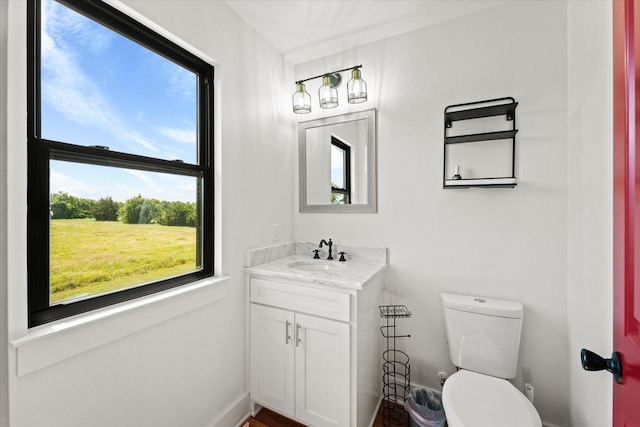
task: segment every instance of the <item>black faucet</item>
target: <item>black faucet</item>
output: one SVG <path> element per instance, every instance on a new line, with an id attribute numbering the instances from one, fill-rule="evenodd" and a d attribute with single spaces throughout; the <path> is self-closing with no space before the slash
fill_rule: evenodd
<path id="1" fill-rule="evenodd" d="M 323 247 L 323 244 L 329 246 L 329 254 L 327 260 L 333 260 L 332 253 L 332 241 L 330 238 L 328 242 L 323 239 L 322 239 L 319 245 L 319 249 Z"/>

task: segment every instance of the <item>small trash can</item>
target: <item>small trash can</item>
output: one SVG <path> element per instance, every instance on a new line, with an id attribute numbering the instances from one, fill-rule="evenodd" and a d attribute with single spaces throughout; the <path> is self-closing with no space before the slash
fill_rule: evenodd
<path id="1" fill-rule="evenodd" d="M 410 416 L 410 427 L 444 427 L 446 419 L 440 393 L 423 388 L 416 388 L 410 391 L 409 397 L 406 401 L 405 405 L 406 409 Z"/>

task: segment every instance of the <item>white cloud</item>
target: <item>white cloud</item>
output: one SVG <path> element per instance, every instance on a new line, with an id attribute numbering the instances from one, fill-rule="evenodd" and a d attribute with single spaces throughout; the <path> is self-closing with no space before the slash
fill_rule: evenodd
<path id="1" fill-rule="evenodd" d="M 84 125 L 88 125 L 111 134 L 120 140 L 134 142 L 148 150 L 157 152 L 158 148 L 136 131 L 128 128 L 122 121 L 114 108 L 92 81 L 82 70 L 76 60 L 74 51 L 68 46 L 64 46 L 64 40 L 60 37 L 55 38 L 51 36 L 59 34 L 64 30 L 73 32 L 84 31 L 86 26 L 78 21 L 73 13 L 64 13 L 61 5 L 54 6 L 55 2 L 46 2 L 47 6 L 44 11 L 41 54 L 42 70 L 42 81 L 43 101 L 72 121 Z M 98 49 L 107 47 L 110 43 L 106 37 L 96 36 Z M 88 37 L 97 32 L 89 31 Z"/>
<path id="2" fill-rule="evenodd" d="M 102 197 L 107 197 L 111 195 L 112 189 L 91 184 L 86 181 L 81 181 L 70 176 L 52 169 L 50 173 L 50 194 L 64 192 L 80 198 L 85 198 L 97 200 Z"/>
<path id="3" fill-rule="evenodd" d="M 50 171 L 51 183 L 50 193 L 65 192 L 76 197 L 97 200 L 104 197 L 110 197 L 116 201 L 123 202 L 130 198 L 140 195 L 146 198 L 170 201 L 195 202 L 197 187 L 195 178 L 140 171 L 106 167 L 102 167 L 62 162 L 54 162 Z M 100 180 L 100 176 L 106 178 Z M 126 175 L 134 178 L 129 179 Z M 103 183 L 107 185 L 98 184 Z"/>
<path id="4" fill-rule="evenodd" d="M 165 69 L 169 74 L 169 94 L 178 96 L 192 103 L 196 96 L 196 75 L 192 72 L 177 65 L 171 63 L 172 67 Z"/>
<path id="5" fill-rule="evenodd" d="M 142 171 L 134 170 L 127 170 L 128 173 L 132 175 L 145 184 L 145 191 L 149 191 L 153 194 L 162 194 L 163 190 L 162 186 L 158 185 L 158 180 L 153 178 L 146 173 Z M 145 197 L 151 198 L 145 192 Z"/>
<path id="6" fill-rule="evenodd" d="M 158 130 L 161 134 L 179 143 L 186 144 L 195 144 L 196 140 L 196 132 L 195 128 L 179 129 L 164 127 L 162 127 Z"/>
<path id="7" fill-rule="evenodd" d="M 110 47 L 114 36 L 111 32 L 102 30 L 99 24 L 95 24 L 80 14 L 68 8 L 61 6 L 50 0 L 45 0 L 42 4 L 43 27 L 50 31 L 57 36 L 61 34 L 78 34 L 82 37 L 77 37 L 75 41 L 85 47 L 94 53 L 100 53 Z"/>
<path id="8" fill-rule="evenodd" d="M 127 170 L 128 173 L 136 178 L 140 181 L 140 185 L 136 185 L 133 191 L 134 195 L 141 195 L 146 198 L 170 201 L 195 202 L 196 189 L 195 179 L 190 177 L 176 176 L 133 170 Z"/>

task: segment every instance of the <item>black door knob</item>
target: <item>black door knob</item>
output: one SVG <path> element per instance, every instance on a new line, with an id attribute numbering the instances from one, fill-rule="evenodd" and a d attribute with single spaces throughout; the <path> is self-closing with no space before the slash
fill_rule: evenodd
<path id="1" fill-rule="evenodd" d="M 618 352 L 613 352 L 611 359 L 605 359 L 595 353 L 585 349 L 581 349 L 581 361 L 583 369 L 589 371 L 593 371 L 606 370 L 612 373 L 616 382 L 618 383 L 622 383 L 622 365 L 620 355 Z"/>

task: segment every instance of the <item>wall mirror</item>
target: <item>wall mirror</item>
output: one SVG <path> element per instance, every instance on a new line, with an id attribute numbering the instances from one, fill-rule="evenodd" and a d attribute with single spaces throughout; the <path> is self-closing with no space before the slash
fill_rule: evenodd
<path id="1" fill-rule="evenodd" d="M 298 135 L 299 141 L 299 174 L 300 212 L 377 212 L 376 193 L 376 138 L 375 109 L 318 119 L 299 123 Z"/>

